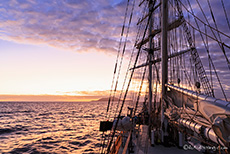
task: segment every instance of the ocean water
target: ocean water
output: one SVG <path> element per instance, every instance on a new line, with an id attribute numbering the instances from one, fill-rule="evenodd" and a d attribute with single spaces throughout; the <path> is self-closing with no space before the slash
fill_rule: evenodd
<path id="1" fill-rule="evenodd" d="M 99 131 L 99 122 L 105 118 L 105 113 L 107 105 L 107 102 L 0 102 L 0 153 L 36 154 L 43 153 L 74 153 L 78 154 L 89 153 L 98 153 L 100 146 L 101 133 Z"/>

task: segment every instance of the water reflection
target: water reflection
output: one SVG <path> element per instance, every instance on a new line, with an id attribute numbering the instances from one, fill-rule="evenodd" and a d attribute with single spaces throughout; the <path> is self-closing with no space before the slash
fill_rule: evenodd
<path id="1" fill-rule="evenodd" d="M 87 103 L 73 102 L 75 103 L 67 102 L 62 103 L 60 102 L 2 102 L 0 105 L 0 138 L 1 142 L 0 147 L 0 153 L 95 153 L 95 148 L 100 147 L 100 134 L 98 131 L 99 125 L 99 121 L 105 117 L 104 113 L 106 110 L 106 106 L 107 102 L 91 102 Z"/>

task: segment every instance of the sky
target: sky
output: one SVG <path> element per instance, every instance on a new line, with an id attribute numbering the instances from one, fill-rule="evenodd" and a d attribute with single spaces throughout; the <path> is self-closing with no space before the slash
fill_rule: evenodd
<path id="1" fill-rule="evenodd" d="M 3 95 L 97 95 L 97 94 L 110 89 L 117 49 L 123 18 L 124 11 L 127 2 L 120 0 L 34 0 L 0 0 L 0 86 L 0 94 Z"/>
<path id="2" fill-rule="evenodd" d="M 83 96 L 93 96 L 88 99 L 95 99 L 95 96 L 101 97 L 107 96 L 111 87 L 114 66 L 126 7 L 128 0 L 6 0 L 0 0 L 0 96 L 0 100 L 31 100 L 31 96 L 40 95 L 41 99 L 36 98 L 35 100 L 50 100 L 51 98 L 55 100 L 64 100 L 58 96 L 54 99 L 53 95 L 65 95 L 72 97 L 67 100 L 75 100 L 78 98 L 72 96 L 79 96 L 79 99 L 83 100 Z M 230 34 L 226 23 L 225 16 L 223 16 L 223 10 L 219 11 L 221 7 L 220 1 L 211 1 L 213 9 L 216 13 L 217 23 L 222 30 L 228 32 L 225 34 Z M 222 61 L 219 61 L 217 53 L 218 49 L 214 45 L 212 54 L 214 62 L 219 65 L 218 72 L 225 72 L 227 69 L 222 67 Z M 199 0 L 206 13 L 208 13 L 207 0 Z M 201 57 L 205 55 L 205 51 L 201 51 L 203 47 L 198 43 L 202 40 L 196 40 L 198 49 L 201 53 Z M 202 18 L 202 14 L 196 13 L 196 10 L 199 10 L 198 6 L 193 4 L 196 0 L 191 0 L 195 13 Z M 223 0 L 228 14 L 230 5 L 229 1 Z M 223 74 L 223 80 L 227 82 L 229 79 L 229 74 Z M 230 94 L 230 86 L 226 87 Z M 229 50 L 227 54 L 230 55 Z"/>

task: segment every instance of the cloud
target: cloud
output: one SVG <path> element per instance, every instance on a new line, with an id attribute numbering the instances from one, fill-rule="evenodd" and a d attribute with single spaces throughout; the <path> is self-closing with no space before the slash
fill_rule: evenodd
<path id="1" fill-rule="evenodd" d="M 86 102 L 100 99 L 102 97 L 94 96 L 78 96 L 60 95 L 0 95 L 0 102 L 17 101 L 21 102 L 22 101 L 39 102 L 50 101 L 55 102 L 53 101 L 61 102 L 65 101 L 72 102 Z"/>
<path id="2" fill-rule="evenodd" d="M 123 22 L 125 8 L 127 3 L 125 0 L 121 0 L 115 3 L 111 0 L 61 0 L 13 0 L 5 1 L 1 0 L 0 9 L 0 39 L 8 40 L 18 42 L 20 43 L 47 44 L 51 46 L 64 48 L 76 51 L 85 51 L 94 50 L 111 52 L 115 52 L 120 36 L 121 27 Z"/>
<path id="3" fill-rule="evenodd" d="M 104 90 L 106 91 L 76 91 L 64 92 L 60 92 L 60 94 L 70 95 L 85 96 L 93 96 L 104 97 L 108 97 L 110 93 L 110 91 L 108 90 Z"/>

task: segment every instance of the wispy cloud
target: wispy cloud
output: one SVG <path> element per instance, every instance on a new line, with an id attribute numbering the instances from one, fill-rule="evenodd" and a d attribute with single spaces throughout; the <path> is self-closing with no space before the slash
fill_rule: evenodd
<path id="1" fill-rule="evenodd" d="M 77 91 L 63 92 L 58 92 L 58 93 L 66 95 L 70 95 L 85 96 L 93 96 L 104 97 L 108 97 L 110 92 L 109 90 L 104 90 L 106 91 Z"/>
<path id="2" fill-rule="evenodd" d="M 1 0 L 0 7 L 0 38 L 6 40 L 24 43 L 44 44 L 69 49 L 76 51 L 101 50 L 112 52 L 116 51 L 117 43 L 118 45 L 120 31 L 126 5 L 126 1 L 121 0 L 116 3 L 111 0 L 62 0 L 64 1 L 56 0 L 13 0 L 5 1 Z"/>

